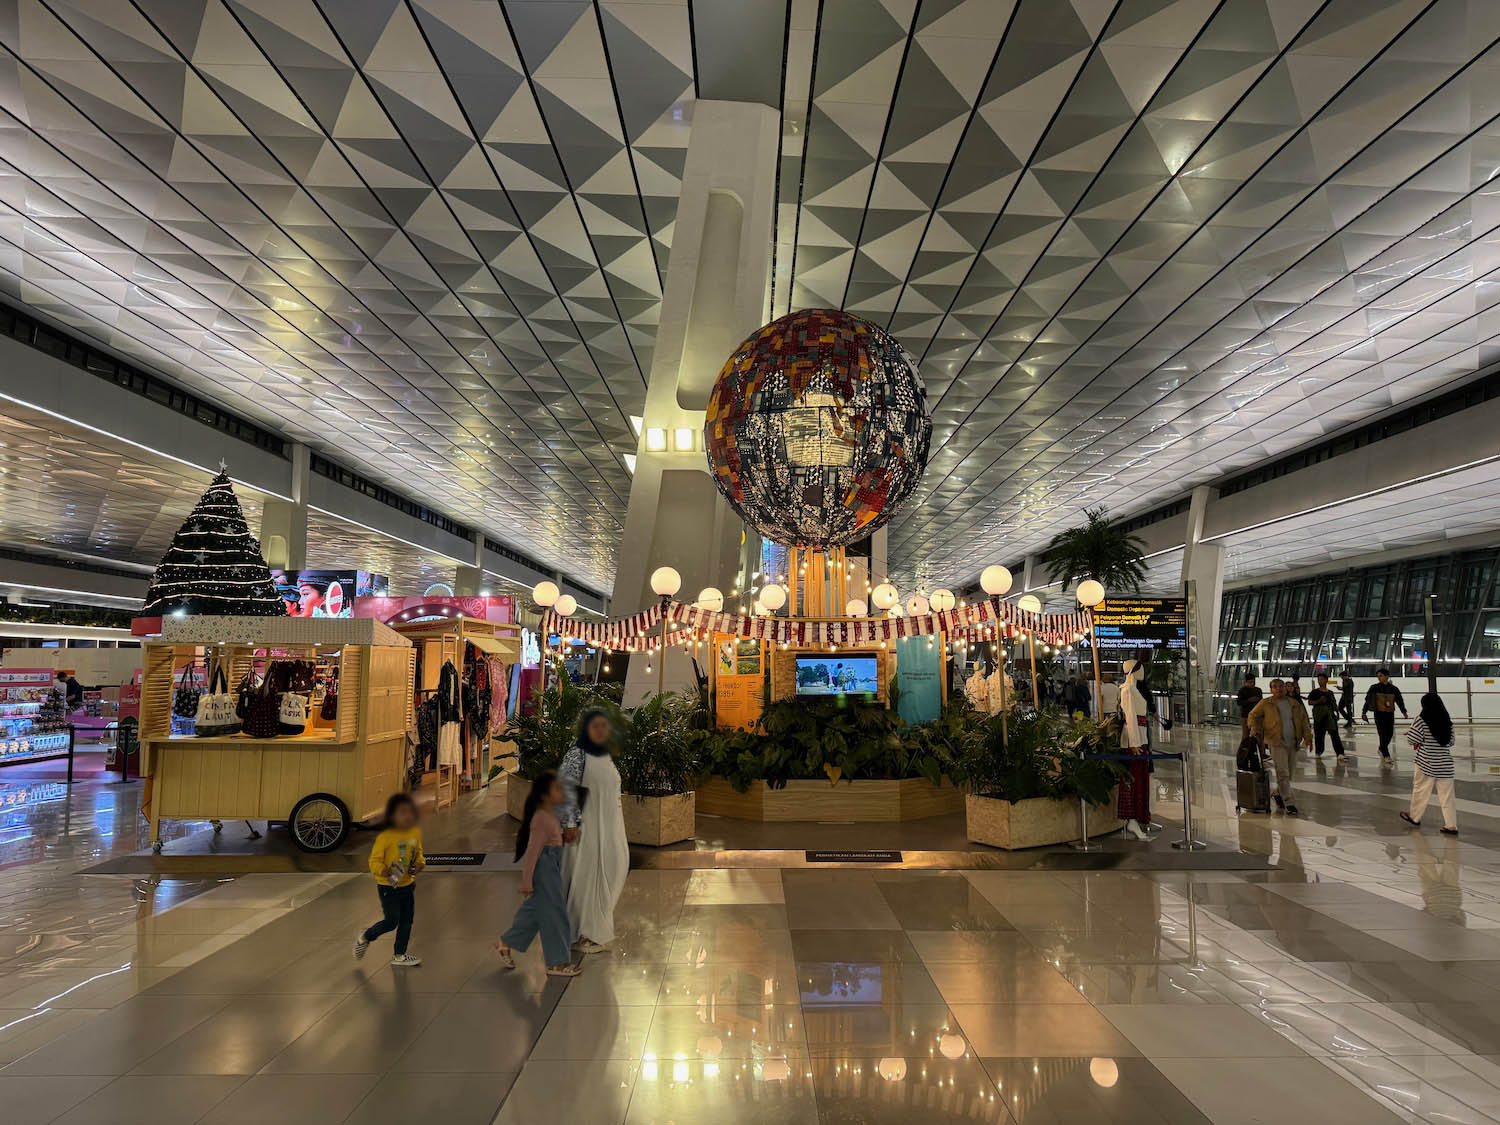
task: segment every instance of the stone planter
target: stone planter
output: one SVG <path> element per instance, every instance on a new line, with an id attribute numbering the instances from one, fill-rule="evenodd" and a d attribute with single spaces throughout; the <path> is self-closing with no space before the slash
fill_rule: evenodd
<path id="1" fill-rule="evenodd" d="M 637 798 L 628 794 L 623 795 L 621 800 L 627 838 L 630 843 L 657 847 L 694 838 L 696 809 L 695 793 L 689 792 L 667 797 Z M 530 790 L 530 782 L 514 773 L 507 777 L 506 812 L 518 822 L 523 817 L 526 798 Z"/>
<path id="2" fill-rule="evenodd" d="M 627 793 L 622 796 L 622 808 L 627 840 L 632 844 L 646 845 L 658 847 L 691 839 L 695 836 L 695 793 L 689 792 L 663 797 L 637 797 Z"/>
<path id="3" fill-rule="evenodd" d="M 1014 850 L 1062 843 L 1079 839 L 1078 801 L 1044 798 L 1028 799 L 1013 803 L 1007 800 L 967 795 L 965 799 L 967 836 L 970 841 L 1008 850 Z M 1115 816 L 1115 798 L 1113 794 L 1107 804 L 1088 807 L 1088 823 L 1090 836 L 1108 833 L 1121 828 L 1124 822 Z"/>
<path id="4" fill-rule="evenodd" d="M 745 793 L 738 793 L 725 778 L 714 777 L 701 782 L 697 791 L 697 809 L 704 814 L 767 822 L 824 821 L 863 823 L 895 822 L 958 813 L 963 807 L 963 793 L 946 781 L 936 787 L 923 778 L 897 780 L 863 779 L 833 784 L 825 780 L 790 780 L 784 788 L 774 789 L 757 780 Z"/>
<path id="5" fill-rule="evenodd" d="M 530 791 L 531 782 L 514 773 L 505 775 L 507 790 L 506 794 L 507 812 L 511 817 L 519 821 L 523 818 L 526 799 Z"/>

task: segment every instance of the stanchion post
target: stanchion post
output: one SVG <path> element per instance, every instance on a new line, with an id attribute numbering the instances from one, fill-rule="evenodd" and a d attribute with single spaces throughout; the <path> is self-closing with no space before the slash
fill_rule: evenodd
<path id="1" fill-rule="evenodd" d="M 1070 845 L 1074 850 L 1082 852 L 1089 852 L 1102 850 L 1102 845 L 1090 840 L 1087 822 L 1087 804 L 1084 797 L 1080 794 L 1079 802 L 1080 838 Z"/>
<path id="2" fill-rule="evenodd" d="M 1203 842 L 1195 839 L 1193 835 L 1191 805 L 1191 771 L 1188 752 L 1184 751 L 1181 756 L 1183 775 L 1183 812 L 1184 834 L 1181 840 L 1173 841 L 1171 846 L 1175 849 L 1192 851 L 1205 849 L 1207 845 Z"/>

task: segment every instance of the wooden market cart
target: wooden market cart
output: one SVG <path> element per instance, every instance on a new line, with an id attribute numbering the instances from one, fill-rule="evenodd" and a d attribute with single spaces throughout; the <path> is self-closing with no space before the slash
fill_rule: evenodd
<path id="1" fill-rule="evenodd" d="M 379 813 L 390 795 L 407 787 L 408 734 L 413 728 L 414 651 L 409 641 L 377 620 L 353 618 L 275 618 L 198 616 L 166 619 L 160 639 L 145 645 L 140 728 L 141 772 L 151 778 L 150 818 L 153 850 L 161 852 L 161 819 L 262 820 L 286 823 L 296 844 L 305 851 L 327 852 L 339 847 L 354 823 Z M 231 692 L 250 669 L 260 672 L 277 657 L 338 661 L 338 717 L 327 721 L 311 720 L 304 734 L 257 739 L 241 733 L 217 738 L 171 733 L 175 673 L 190 662 L 221 661 L 228 670 Z"/>
<path id="2" fill-rule="evenodd" d="M 444 663 L 449 662 L 462 674 L 467 645 L 472 644 L 482 655 L 499 657 L 508 666 L 519 664 L 522 658 L 522 627 L 518 624 L 496 622 L 458 614 L 396 623 L 391 627 L 411 642 L 417 651 L 420 681 L 417 685 L 418 698 L 423 699 L 436 690 Z M 492 745 L 488 730 L 479 738 L 472 737 L 467 720 L 461 717 L 461 761 L 456 771 L 448 773 L 441 764 L 435 774 L 424 775 L 433 780 L 439 809 L 457 799 L 460 775 L 467 775 L 475 788 L 486 785 L 491 761 L 497 761 L 510 772 L 515 769 L 514 748 L 509 741 Z"/>

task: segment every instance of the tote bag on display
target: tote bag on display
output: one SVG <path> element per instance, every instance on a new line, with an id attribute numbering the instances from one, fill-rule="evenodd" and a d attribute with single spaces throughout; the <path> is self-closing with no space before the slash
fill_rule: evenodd
<path id="1" fill-rule="evenodd" d="M 192 719 L 196 717 L 199 701 L 201 694 L 194 675 L 196 664 L 189 664 L 184 671 L 180 684 L 174 695 L 172 713 L 181 719 Z"/>
<path id="2" fill-rule="evenodd" d="M 249 692 L 244 698 L 243 727 L 244 733 L 254 738 L 269 738 L 278 734 L 281 695 L 274 689 L 270 675 L 266 675 Z"/>
<path id="3" fill-rule="evenodd" d="M 329 676 L 324 697 L 321 704 L 320 717 L 323 721 L 333 721 L 337 719 L 338 711 L 338 674 L 336 668 Z"/>
<path id="4" fill-rule="evenodd" d="M 209 680 L 208 688 L 199 696 L 195 719 L 195 734 L 199 737 L 224 737 L 240 732 L 241 722 L 237 713 L 236 698 L 229 691 L 227 678 L 222 665 L 215 665 Z"/>
<path id="5" fill-rule="evenodd" d="M 294 692 L 286 692 L 280 696 L 278 715 L 278 733 L 285 735 L 298 735 L 305 732 L 308 714 L 308 701 L 307 696 Z"/>

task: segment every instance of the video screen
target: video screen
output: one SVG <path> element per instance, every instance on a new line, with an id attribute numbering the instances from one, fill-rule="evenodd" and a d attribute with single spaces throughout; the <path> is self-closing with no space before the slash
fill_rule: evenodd
<path id="1" fill-rule="evenodd" d="M 800 696 L 876 695 L 878 691 L 878 658 L 873 655 L 844 655 L 835 654 L 827 656 L 796 656 L 796 693 Z"/>

